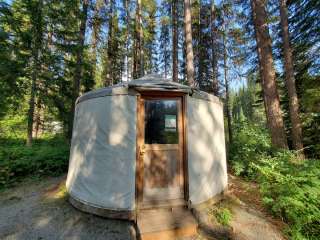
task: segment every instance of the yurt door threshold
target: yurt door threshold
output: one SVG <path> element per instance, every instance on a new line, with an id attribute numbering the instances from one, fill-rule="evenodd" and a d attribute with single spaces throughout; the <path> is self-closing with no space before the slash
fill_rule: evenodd
<path id="1" fill-rule="evenodd" d="M 137 202 L 140 209 L 156 207 L 165 207 L 185 205 L 184 158 L 184 98 L 180 95 L 167 95 L 164 93 L 161 95 L 143 95 L 139 97 L 138 104 L 138 119 L 137 150 Z"/>

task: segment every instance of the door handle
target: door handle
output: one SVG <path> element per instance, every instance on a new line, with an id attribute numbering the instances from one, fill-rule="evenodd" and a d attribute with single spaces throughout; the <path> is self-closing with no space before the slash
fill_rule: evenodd
<path id="1" fill-rule="evenodd" d="M 146 150 L 145 149 L 145 145 L 142 145 L 140 148 L 140 155 L 144 155 L 144 154 Z"/>

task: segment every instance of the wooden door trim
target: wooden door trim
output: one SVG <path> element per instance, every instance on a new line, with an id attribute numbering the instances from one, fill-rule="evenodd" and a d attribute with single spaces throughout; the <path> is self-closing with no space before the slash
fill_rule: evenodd
<path id="1" fill-rule="evenodd" d="M 141 207 L 142 202 L 143 198 L 143 183 L 144 163 L 143 159 L 140 154 L 140 147 L 143 143 L 144 133 L 144 99 L 180 99 L 181 105 L 181 130 L 178 137 L 182 136 L 182 148 L 181 153 L 182 169 L 183 173 L 181 174 L 182 178 L 183 185 L 182 187 L 184 192 L 183 197 L 184 201 L 188 201 L 189 192 L 188 191 L 188 171 L 186 148 L 187 144 L 186 139 L 186 102 L 186 93 L 176 92 L 157 92 L 149 91 L 147 92 L 141 92 L 141 95 L 137 96 L 137 119 L 136 130 L 137 134 L 136 141 L 136 187 L 135 185 L 136 193 L 135 199 L 136 203 L 136 210 L 138 211 Z"/>
<path id="2" fill-rule="evenodd" d="M 182 121 L 183 127 L 183 160 L 182 158 L 183 163 L 183 167 L 184 185 L 184 199 L 187 203 L 189 200 L 189 184 L 188 165 L 188 159 L 187 148 L 188 144 L 187 133 L 187 120 L 188 122 L 187 115 L 187 96 L 186 94 L 182 96 L 182 117 L 183 123 Z"/>
<path id="3" fill-rule="evenodd" d="M 144 130 L 143 126 L 144 120 L 144 105 L 143 107 L 144 102 L 141 96 L 137 96 L 137 110 L 136 137 L 136 182 L 135 186 L 136 190 L 135 198 L 136 206 L 136 211 L 138 212 L 140 208 L 140 205 L 142 201 L 143 187 L 143 167 L 144 167 L 143 163 L 143 159 L 141 158 L 140 151 L 140 147 L 143 142 L 143 138 Z"/>

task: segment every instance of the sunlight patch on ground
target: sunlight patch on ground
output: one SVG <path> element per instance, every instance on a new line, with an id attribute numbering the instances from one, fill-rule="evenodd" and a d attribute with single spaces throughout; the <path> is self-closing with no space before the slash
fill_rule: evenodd
<path id="1" fill-rule="evenodd" d="M 65 181 L 63 181 L 58 184 L 48 189 L 47 190 L 44 195 L 45 200 L 53 200 L 66 199 L 68 195 L 66 188 Z"/>

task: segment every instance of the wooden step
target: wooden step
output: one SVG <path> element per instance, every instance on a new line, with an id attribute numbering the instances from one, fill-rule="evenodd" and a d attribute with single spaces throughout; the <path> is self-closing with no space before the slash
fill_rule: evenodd
<path id="1" fill-rule="evenodd" d="M 149 209 L 164 209 L 168 208 L 168 209 L 180 207 L 186 207 L 187 205 L 186 201 L 183 199 L 174 199 L 170 200 L 160 200 L 146 201 L 142 203 L 141 208 L 142 209 L 144 210 Z"/>
<path id="2" fill-rule="evenodd" d="M 185 237 L 190 237 L 196 235 L 197 231 L 197 223 L 190 210 L 180 207 L 176 207 L 171 209 L 166 208 L 164 209 L 162 208 L 143 210 L 142 209 L 138 215 L 137 221 L 137 225 L 141 240 L 174 240 L 178 238 Z"/>

